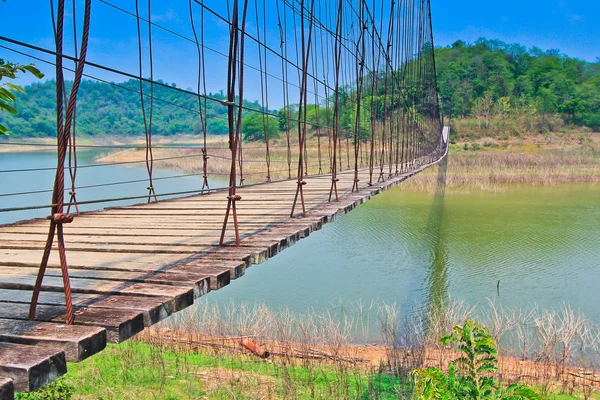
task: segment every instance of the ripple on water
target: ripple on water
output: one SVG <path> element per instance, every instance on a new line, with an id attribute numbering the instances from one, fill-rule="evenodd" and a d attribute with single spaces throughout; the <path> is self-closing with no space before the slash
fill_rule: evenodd
<path id="1" fill-rule="evenodd" d="M 382 194 L 262 265 L 249 269 L 247 275 L 227 289 L 212 295 L 215 300 L 246 300 L 264 302 L 275 308 L 287 307 L 300 312 L 307 308 L 322 309 L 334 304 L 376 300 L 408 305 L 426 302 L 439 295 L 464 299 L 473 304 L 497 297 L 497 281 L 501 280 L 499 301 L 506 305 L 528 305 L 535 302 L 543 306 L 557 306 L 566 301 L 592 318 L 600 321 L 600 293 L 597 289 L 600 281 L 600 203 L 600 188 L 577 186 L 567 188 L 533 188 L 493 194 L 446 195 L 443 202 L 428 195 L 391 190 Z"/>

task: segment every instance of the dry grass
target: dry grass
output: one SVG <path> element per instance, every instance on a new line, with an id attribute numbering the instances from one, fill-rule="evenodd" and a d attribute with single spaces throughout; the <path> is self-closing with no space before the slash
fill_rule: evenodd
<path id="1" fill-rule="evenodd" d="M 271 352 L 270 362 L 276 363 L 282 370 L 300 367 L 316 376 L 324 370 L 331 371 L 342 380 L 350 374 L 358 381 L 367 382 L 375 375 L 382 374 L 404 377 L 414 368 L 426 366 L 445 368 L 456 355 L 454 348 L 439 345 L 439 338 L 449 333 L 454 325 L 463 323 L 468 318 L 479 320 L 490 328 L 499 345 L 500 367 L 500 380 L 506 383 L 522 382 L 534 385 L 546 394 L 555 393 L 577 394 L 587 398 L 600 390 L 600 328 L 582 314 L 566 306 L 556 309 L 503 307 L 491 301 L 486 305 L 472 306 L 460 301 L 451 301 L 440 307 L 428 310 L 418 309 L 402 318 L 399 308 L 393 304 L 372 305 L 368 308 L 361 305 L 350 307 L 344 313 L 314 312 L 298 315 L 287 310 L 275 311 L 263 305 L 229 304 L 225 308 L 205 302 L 193 312 L 182 312 L 157 330 L 148 331 L 138 339 L 154 345 L 180 348 L 202 352 L 215 356 L 250 354 L 239 342 L 239 338 L 247 338 Z M 355 345 L 356 338 L 366 334 L 367 318 L 374 313 L 378 316 L 378 327 L 382 345 Z M 339 381 L 330 383 L 339 387 L 349 382 Z"/>
<path id="2" fill-rule="evenodd" d="M 128 342 L 108 348 L 100 354 L 85 361 L 71 366 L 65 380 L 73 389 L 74 399 L 137 399 L 174 398 L 303 399 L 321 398 L 342 399 L 413 399 L 407 373 L 414 368 L 432 366 L 444 369 L 457 357 L 456 348 L 439 345 L 439 338 L 447 334 L 455 324 L 463 324 L 466 318 L 477 319 L 489 327 L 499 344 L 499 379 L 504 385 L 514 382 L 524 382 L 533 385 L 550 398 L 559 393 L 580 398 L 595 398 L 600 392 L 600 375 L 597 368 L 600 357 L 600 327 L 567 306 L 556 309 L 502 307 L 492 302 L 475 307 L 459 301 L 447 301 L 428 308 L 418 308 L 402 315 L 396 304 L 358 304 L 343 308 L 343 312 L 313 311 L 297 314 L 285 309 L 277 311 L 264 306 L 244 303 L 221 306 L 206 302 L 177 314 L 157 328 L 146 330 Z M 377 345 L 355 344 L 356 338 L 365 334 L 371 314 L 377 316 L 377 329 L 382 341 Z M 270 351 L 270 357 L 260 358 L 239 343 L 243 339 Z"/>
<path id="3" fill-rule="evenodd" d="M 188 173 L 203 173 L 203 159 L 201 150 L 197 147 L 202 144 L 196 141 L 194 149 L 181 149 L 157 148 L 153 150 L 154 164 L 157 168 L 166 168 Z M 287 141 L 284 137 L 270 143 L 270 175 L 272 180 L 297 177 L 297 169 L 299 149 L 297 139 L 290 138 L 289 166 L 288 161 Z M 243 143 L 243 174 L 245 179 L 250 182 L 264 182 L 268 173 L 266 159 L 266 149 L 264 143 L 255 142 Z M 207 144 L 209 158 L 207 166 L 208 175 L 220 178 L 228 177 L 231 166 L 231 154 L 225 136 L 210 137 Z M 319 147 L 316 138 L 311 139 L 306 148 L 306 164 L 308 174 L 319 174 L 319 164 L 323 173 L 330 171 L 327 137 L 322 137 L 320 165 L 319 161 Z M 96 160 L 104 163 L 145 161 L 145 149 L 128 149 L 108 153 Z M 341 158 L 342 169 L 348 168 L 348 153 L 344 141 L 343 148 L 338 153 L 338 163 Z M 351 148 L 351 167 L 353 167 L 354 152 Z M 171 158 L 167 160 L 159 159 Z"/>
<path id="4" fill-rule="evenodd" d="M 511 184 L 553 186 L 570 183 L 600 183 L 600 156 L 592 150 L 575 148 L 563 151 L 548 150 L 528 151 L 520 149 L 469 151 L 454 151 L 449 154 L 446 184 L 446 189 L 450 191 L 459 192 L 481 191 L 492 192 L 504 191 Z M 437 172 L 433 169 L 424 172 L 402 184 L 404 189 L 409 190 L 434 192 L 437 186 Z"/>
<path id="5" fill-rule="evenodd" d="M 600 135 L 591 133 L 581 136 L 566 134 L 543 135 L 506 139 L 484 137 L 472 143 L 468 141 L 452 145 L 448 163 L 447 186 L 448 191 L 468 192 L 474 190 L 493 192 L 504 191 L 508 185 L 520 184 L 535 185 L 558 185 L 568 183 L 600 183 Z M 172 169 L 186 173 L 202 173 L 202 155 L 199 149 L 170 149 L 160 148 L 154 150 L 154 159 L 170 159 L 155 162 L 156 167 Z M 297 141 L 291 139 L 290 167 L 288 167 L 288 156 L 286 138 L 281 138 L 271 143 L 271 162 L 270 175 L 272 179 L 283 179 L 296 176 L 298 157 Z M 261 182 L 266 180 L 267 173 L 265 143 L 244 143 L 243 174 L 247 182 Z M 226 139 L 222 137 L 210 137 L 208 145 L 208 177 L 228 178 L 231 165 Z M 407 181 L 403 186 L 406 190 L 423 191 L 434 191 L 437 186 L 436 170 L 429 170 Z M 145 160 L 145 150 L 124 150 L 107 154 L 97 161 L 108 163 Z M 308 174 L 319 173 L 319 153 L 316 138 L 312 137 L 308 144 L 306 153 Z M 321 172 L 329 172 L 329 159 L 327 137 L 321 137 Z M 340 157 L 342 169 L 348 168 L 348 157 L 353 167 L 353 150 L 350 142 L 350 158 L 343 141 Z M 367 149 L 363 148 L 361 167 L 367 167 Z M 464 150 L 465 144 L 469 150 Z"/>

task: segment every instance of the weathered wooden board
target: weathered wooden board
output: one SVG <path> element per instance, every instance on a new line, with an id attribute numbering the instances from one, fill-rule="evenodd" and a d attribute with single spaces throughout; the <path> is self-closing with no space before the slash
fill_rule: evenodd
<path id="1" fill-rule="evenodd" d="M 0 342 L 7 342 L 30 345 L 42 344 L 63 350 L 66 356 L 66 360 L 70 362 L 78 362 L 102 350 L 106 347 L 107 340 L 106 329 L 98 327 L 77 325 L 67 325 L 63 323 L 53 323 L 33 321 L 25 321 L 10 319 L 0 319 Z"/>
<path id="2" fill-rule="evenodd" d="M 172 301 L 174 312 L 187 307 L 193 303 L 194 296 L 196 288 L 191 285 L 185 286 L 164 285 L 151 283 L 138 283 L 130 281 L 119 281 L 96 279 L 79 278 L 71 277 L 70 281 L 72 292 L 77 293 L 84 293 L 106 295 L 131 294 L 133 295 L 169 297 Z M 0 289 L 34 290 L 33 289 L 37 275 L 34 270 L 10 267 L 0 268 Z M 58 292 L 62 291 L 63 283 L 62 277 L 54 275 L 46 275 L 42 283 L 42 289 L 49 291 L 54 291 Z M 203 276 L 201 281 L 205 280 L 207 276 Z"/>
<path id="3" fill-rule="evenodd" d="M 36 390 L 46 384 L 55 380 L 60 376 L 66 373 L 66 361 L 64 351 L 43 346 L 28 345 L 0 342 L 0 378 L 7 378 L 11 379 L 15 382 L 14 387 L 16 391 L 27 392 Z"/>
<path id="4" fill-rule="evenodd" d="M 0 400 L 14 400 L 14 387 L 13 380 L 8 378 L 0 378 Z"/>
<path id="5" fill-rule="evenodd" d="M 137 311 L 112 309 L 89 308 L 85 307 L 74 307 L 74 324 L 83 325 L 94 326 L 106 328 L 108 341 L 118 343 L 123 341 L 142 331 L 144 327 L 144 322 L 142 313 Z M 58 306 L 38 305 L 35 319 L 36 321 L 49 322 L 64 323 L 66 319 L 64 306 Z M 0 308 L 0 318 L 7 319 L 28 320 L 29 304 L 4 302 Z"/>
<path id="6" fill-rule="evenodd" d="M 125 311 L 136 314 L 142 313 L 144 317 L 144 323 L 146 327 L 151 326 L 173 314 L 173 305 L 172 298 L 157 296 L 107 295 L 72 293 L 73 305 L 77 308 L 88 308 L 111 309 Z M 32 290 L 22 290 L 0 289 L 0 302 L 11 303 L 22 303 L 28 306 L 31 300 L 32 294 Z M 39 304 L 53 306 L 65 306 L 65 301 L 64 293 L 59 292 L 50 292 L 42 290 L 39 297 Z"/>
<path id="7" fill-rule="evenodd" d="M 225 247 L 218 247 L 227 203 L 226 191 L 124 207 L 113 207 L 100 211 L 81 213 L 71 224 L 65 225 L 65 237 L 75 315 L 74 325 L 66 327 L 62 276 L 55 244 L 51 255 L 39 299 L 36 321 L 28 321 L 29 304 L 48 230 L 48 220 L 40 219 L 0 227 L 0 345 L 64 350 L 68 360 L 80 360 L 101 349 L 107 341 L 120 342 L 191 304 L 195 298 L 228 285 L 231 280 L 243 276 L 247 267 L 263 262 L 384 190 L 401 182 L 414 173 L 389 177 L 387 166 L 384 175 L 387 181 L 368 186 L 369 176 L 367 169 L 359 170 L 359 191 L 353 193 L 354 171 L 339 172 L 337 185 L 339 201 L 330 203 L 331 175 L 308 176 L 303 190 L 307 215 L 301 216 L 301 203 L 297 202 L 294 217 L 289 217 L 298 185 L 296 179 L 237 188 L 242 200 L 237 203 L 240 236 L 242 240 L 240 247 L 234 246 L 233 219 L 229 223 L 225 237 Z M 17 385 L 29 386 L 28 377 L 18 378 Z M 380 175 L 377 167 L 372 175 L 375 181 Z M 53 378 L 51 367 L 46 376 Z"/>

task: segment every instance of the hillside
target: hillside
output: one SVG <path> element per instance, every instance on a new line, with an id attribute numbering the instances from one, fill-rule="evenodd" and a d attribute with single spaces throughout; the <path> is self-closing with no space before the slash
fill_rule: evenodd
<path id="1" fill-rule="evenodd" d="M 590 63 L 568 57 L 557 50 L 543 51 L 536 48 L 528 50 L 522 46 L 493 40 L 481 39 L 470 45 L 458 40 L 451 46 L 436 49 L 438 84 L 445 114 L 453 117 L 455 132 L 460 136 L 498 136 L 532 134 L 563 131 L 570 128 L 600 131 L 600 62 Z M 83 80 L 78 99 L 77 127 L 79 133 L 90 135 L 143 135 L 144 129 L 139 93 L 139 84 L 135 80 L 114 84 Z M 0 122 L 8 126 L 12 137 L 46 137 L 55 135 L 54 111 L 55 81 L 46 81 L 25 87 L 27 94 L 16 93 L 19 115 L 0 114 Z M 198 99 L 194 96 L 162 82 L 154 87 L 154 96 L 153 133 L 161 135 L 186 134 L 201 134 L 202 128 L 198 114 Z M 214 101 L 207 101 L 208 130 L 210 134 L 227 134 L 226 106 Z M 344 101 L 340 107 L 342 129 L 351 131 L 354 122 L 352 102 Z M 315 123 L 315 114 L 323 118 L 331 113 L 322 105 L 309 107 L 308 122 Z M 226 100 L 222 93 L 209 93 L 210 98 Z M 245 101 L 247 107 L 260 109 L 260 103 Z M 363 104 L 382 100 L 367 97 Z M 148 95 L 151 89 L 147 83 L 143 91 Z M 279 121 L 280 129 L 290 128 L 283 122 Z M 352 98 L 352 93 L 346 93 L 345 99 Z M 291 113 L 294 118 L 295 108 L 291 106 Z M 369 97 L 366 90 L 363 95 Z M 147 110 L 149 101 L 146 97 Z"/>
<path id="2" fill-rule="evenodd" d="M 600 62 L 590 63 L 568 57 L 557 50 L 542 51 L 538 48 L 527 49 L 517 44 L 508 44 L 494 40 L 481 39 L 470 46 L 459 40 L 449 47 L 435 49 L 439 90 L 444 103 L 445 114 L 457 119 L 475 119 L 475 123 L 463 124 L 463 129 L 480 130 L 492 129 L 492 133 L 543 133 L 562 130 L 567 125 L 600 130 Z"/>
<path id="3" fill-rule="evenodd" d="M 144 135 L 144 124 L 139 93 L 139 83 L 135 80 L 114 84 L 85 80 L 81 84 L 78 97 L 77 120 L 77 130 L 79 134 L 96 135 L 108 134 L 129 135 Z M 40 137 L 55 136 L 55 82 L 51 80 L 33 84 L 25 87 L 26 95 L 16 92 L 19 115 L 0 114 L 0 123 L 4 122 L 13 137 Z M 197 112 L 199 108 L 197 97 L 179 90 L 174 86 L 154 85 L 153 91 L 155 96 L 153 115 L 153 133 L 158 135 L 191 134 L 198 134 L 202 132 L 202 125 Z M 213 134 L 227 134 L 227 107 L 215 101 L 207 101 L 207 130 Z M 244 101 L 245 107 L 261 110 L 259 103 Z M 210 97 L 219 100 L 227 100 L 222 93 L 209 93 Z M 145 96 L 145 104 L 148 118 L 150 98 Z M 147 96 L 150 92 L 150 85 L 146 84 L 143 91 Z M 67 89 L 71 88 L 72 82 L 67 82 Z"/>

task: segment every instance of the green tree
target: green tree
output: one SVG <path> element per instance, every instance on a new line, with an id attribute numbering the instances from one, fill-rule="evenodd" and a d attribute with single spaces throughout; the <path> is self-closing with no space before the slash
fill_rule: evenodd
<path id="1" fill-rule="evenodd" d="M 243 139 L 247 141 L 265 141 L 265 133 L 269 139 L 273 139 L 278 138 L 280 133 L 277 128 L 277 121 L 273 117 L 259 113 L 249 113 L 243 117 L 242 122 Z"/>
<path id="2" fill-rule="evenodd" d="M 7 112 L 13 115 L 19 114 L 14 105 L 17 99 L 13 91 L 20 92 L 24 94 L 25 90 L 19 86 L 9 82 L 2 82 L 3 79 L 15 80 L 19 73 L 30 73 L 40 80 L 45 75 L 39 71 L 34 65 L 35 64 L 23 65 L 15 64 L 0 58 L 0 111 Z M 7 135 L 8 131 L 7 127 L 0 123 L 0 134 Z"/>

